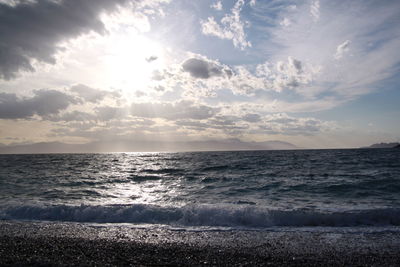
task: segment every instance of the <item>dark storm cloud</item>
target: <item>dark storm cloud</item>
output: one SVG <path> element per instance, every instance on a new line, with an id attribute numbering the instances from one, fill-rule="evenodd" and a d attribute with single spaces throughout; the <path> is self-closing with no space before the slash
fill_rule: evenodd
<path id="1" fill-rule="evenodd" d="M 183 71 L 190 73 L 191 77 L 198 78 L 207 79 L 211 77 L 218 76 L 228 76 L 228 77 L 232 76 L 232 71 L 221 66 L 213 62 L 208 61 L 201 59 L 195 58 L 191 58 L 187 60 L 182 64 Z"/>
<path id="2" fill-rule="evenodd" d="M 56 114 L 60 111 L 66 109 L 69 105 L 77 103 L 77 100 L 71 96 L 55 90 L 36 90 L 33 97 L 29 98 L 20 98 L 15 95 L 17 94 L 0 93 L 0 118 L 5 119 L 9 119 L 28 118 L 34 115 L 47 116 L 52 114 Z"/>
<path id="3" fill-rule="evenodd" d="M 67 40 L 92 31 L 102 34 L 105 34 L 105 28 L 99 16 L 103 11 L 111 12 L 119 5 L 129 0 L 66 0 L 62 1 L 46 0 L 38 0 L 36 1 L 22 1 L 18 4 L 14 6 L 0 3 L 0 79 L 11 79 L 15 77 L 18 71 L 22 70 L 29 71 L 34 71 L 32 64 L 32 60 L 54 64 L 55 60 L 54 55 L 63 48 L 58 45 L 62 41 Z"/>

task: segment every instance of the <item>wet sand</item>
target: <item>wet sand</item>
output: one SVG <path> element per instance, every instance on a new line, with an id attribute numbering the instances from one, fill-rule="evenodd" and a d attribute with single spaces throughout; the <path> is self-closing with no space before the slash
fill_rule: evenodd
<path id="1" fill-rule="evenodd" d="M 208 265 L 233 266 L 400 266 L 400 228 L 376 231 L 369 228 L 350 229 L 324 228 L 317 230 L 298 230 L 291 228 L 274 229 L 270 231 L 182 231 L 159 228 L 135 228 L 128 225 L 95 225 L 71 223 L 14 222 L 0 221 L 0 266 L 13 266 L 28 265 L 32 266 L 95 265 L 102 266 L 107 265 L 132 266 L 163 265 L 185 266 Z"/>

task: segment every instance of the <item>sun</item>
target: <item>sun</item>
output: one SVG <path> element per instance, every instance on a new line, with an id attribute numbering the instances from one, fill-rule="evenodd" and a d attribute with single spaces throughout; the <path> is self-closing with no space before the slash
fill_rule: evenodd
<path id="1" fill-rule="evenodd" d="M 156 42 L 146 37 L 136 33 L 128 34 L 114 36 L 109 39 L 106 56 L 104 57 L 104 61 L 108 83 L 114 87 L 122 90 L 127 93 L 134 93 L 138 91 L 145 91 L 147 86 L 151 83 L 153 72 L 158 69 L 162 69 L 165 65 L 164 48 Z"/>

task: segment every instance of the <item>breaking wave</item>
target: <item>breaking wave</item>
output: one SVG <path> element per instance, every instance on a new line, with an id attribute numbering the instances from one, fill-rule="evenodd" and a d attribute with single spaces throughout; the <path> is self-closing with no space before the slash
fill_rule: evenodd
<path id="1" fill-rule="evenodd" d="M 350 226 L 400 226 L 400 209 L 381 209 L 359 210 L 340 212 L 325 212 L 302 210 L 271 210 L 254 206 L 212 205 L 190 205 L 182 207 L 167 207 L 145 204 L 135 204 L 131 205 L 82 205 L 78 206 L 60 205 L 12 205 L 0 207 L 0 220 L 24 220 L 57 221 L 98 223 L 122 223 L 145 224 L 161 224 L 182 227 L 221 227 L 254 228 L 264 228 L 278 226 L 290 226 L 294 227 L 315 226 L 345 227 Z"/>

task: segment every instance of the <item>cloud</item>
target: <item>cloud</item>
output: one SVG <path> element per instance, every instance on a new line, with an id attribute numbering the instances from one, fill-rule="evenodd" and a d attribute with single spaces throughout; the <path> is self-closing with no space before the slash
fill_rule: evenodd
<path id="1" fill-rule="evenodd" d="M 188 72 L 192 77 L 197 78 L 207 79 L 216 76 L 228 76 L 232 75 L 231 71 L 227 68 L 219 64 L 206 59 L 191 58 L 187 60 L 182 64 L 182 68 L 184 72 Z"/>
<path id="2" fill-rule="evenodd" d="M 320 72 L 319 68 L 305 64 L 299 60 L 288 56 L 287 61 L 279 61 L 273 64 L 267 61 L 261 64 L 257 64 L 255 67 L 255 72 L 250 71 L 248 67 L 244 66 L 238 66 L 234 67 L 234 73 L 228 82 L 226 82 L 227 88 L 230 88 L 235 94 L 252 96 L 257 90 L 266 91 L 270 91 L 281 92 L 290 89 L 296 89 L 300 87 L 309 85 L 313 81 L 315 76 Z"/>
<path id="3" fill-rule="evenodd" d="M 337 126 L 332 122 L 324 122 L 314 118 L 298 118 L 292 117 L 284 113 L 276 113 L 265 116 L 263 123 L 259 128 L 267 133 L 271 134 L 294 135 L 313 135 L 321 132 L 333 130 Z"/>
<path id="4" fill-rule="evenodd" d="M 226 65 L 198 54 L 189 53 L 189 57 L 180 64 L 173 64 L 163 69 L 157 71 L 153 73 L 152 88 L 160 93 L 164 93 L 168 91 L 182 91 L 184 99 L 194 100 L 203 97 L 217 97 L 216 92 L 221 89 L 227 88 L 230 89 L 234 82 L 233 81 L 237 71 Z"/>
<path id="5" fill-rule="evenodd" d="M 269 27 L 260 29 L 264 35 L 271 37 L 263 43 L 260 56 L 268 54 L 271 81 L 274 88 L 285 92 L 285 88 L 293 89 L 296 94 L 296 101 L 291 100 L 297 108 L 310 106 L 310 99 L 318 106 L 320 110 L 325 108 L 322 104 L 329 102 L 325 109 L 329 109 L 376 90 L 389 78 L 397 74 L 400 61 L 400 55 L 397 50 L 400 44 L 400 40 L 396 24 L 400 15 L 400 6 L 398 1 L 386 1 L 384 5 L 374 1 L 360 1 L 356 0 L 351 2 L 319 0 L 311 2 L 311 16 L 310 12 L 310 1 L 299 2 L 294 10 L 283 6 L 279 11 L 273 25 L 278 25 L 284 18 L 288 18 L 292 23 L 289 27 Z M 293 64 L 287 61 L 288 57 L 300 61 L 302 72 L 298 72 Z M 259 2 L 259 10 L 265 10 L 272 7 L 267 3 Z M 259 15 L 266 19 L 271 19 L 266 15 Z M 351 57 L 346 55 L 351 50 Z"/>
<path id="6" fill-rule="evenodd" d="M 344 53 L 345 53 L 350 50 L 349 49 L 350 42 L 351 41 L 347 40 L 346 41 L 339 45 L 338 46 L 336 50 L 335 56 L 334 54 L 335 59 L 339 59 L 343 57 Z"/>
<path id="7" fill-rule="evenodd" d="M 63 91 L 57 90 L 34 90 L 32 97 L 20 97 L 16 94 L 4 93 L 0 93 L 0 118 L 12 119 L 25 118 L 30 118 L 35 115 L 41 116 L 41 119 L 53 121 L 73 121 L 96 120 L 103 121 L 107 117 L 102 109 L 98 106 L 101 101 L 107 97 L 117 103 L 121 97 L 120 93 L 115 91 L 107 91 L 94 89 L 82 84 L 71 87 Z M 94 110 L 96 113 L 89 113 L 85 111 L 88 107 Z M 70 109 L 69 107 L 76 104 L 80 104 Z M 67 112 L 61 112 L 65 110 Z"/>
<path id="8" fill-rule="evenodd" d="M 202 59 L 188 60 L 184 63 L 191 63 L 183 66 L 183 72 L 190 72 L 190 79 L 178 73 L 175 77 L 182 85 L 185 91 L 185 95 L 189 97 L 217 97 L 216 93 L 218 90 L 225 89 L 231 90 L 234 94 L 243 95 L 253 95 L 257 89 L 268 89 L 267 82 L 264 78 L 262 78 L 255 76 L 244 66 L 238 66 L 230 67 L 209 59 L 204 58 Z"/>
<path id="9" fill-rule="evenodd" d="M 91 102 L 87 106 L 75 93 L 71 88 L 70 94 L 54 90 L 42 90 L 34 91 L 33 97 L 18 97 L 14 94 L 0 94 L 0 118 L 7 119 L 33 119 L 53 122 L 52 138 L 62 137 L 81 138 L 88 140 L 97 140 L 103 136 L 107 136 L 111 138 L 125 136 L 137 136 L 161 133 L 166 134 L 172 133 L 177 136 L 202 138 L 211 137 L 219 139 L 230 137 L 242 137 L 247 134 L 264 135 L 313 135 L 331 129 L 329 124 L 313 118 L 299 118 L 291 117 L 284 113 L 265 114 L 264 105 L 253 105 L 242 109 L 234 104 L 225 106 L 201 104 L 190 101 L 164 102 L 152 102 L 132 103 L 124 106 L 108 105 L 103 102 Z"/>
<path id="10" fill-rule="evenodd" d="M 148 95 L 144 92 L 139 90 L 140 91 L 136 91 L 135 94 L 135 96 L 139 98 Z"/>
<path id="11" fill-rule="evenodd" d="M 245 114 L 242 118 L 244 121 L 251 122 L 257 122 L 261 121 L 261 116 L 259 114 L 251 113 L 247 113 L 249 114 Z"/>
<path id="12" fill-rule="evenodd" d="M 64 49 L 59 43 L 92 31 L 101 34 L 105 34 L 105 27 L 99 16 L 103 12 L 111 12 L 115 10 L 117 6 L 128 1 L 124 0 L 111 1 L 105 0 L 75 0 L 61 1 L 42 0 L 38 1 L 13 1 L 12 5 L 0 3 L 0 78 L 8 80 L 14 78 L 19 71 L 34 71 L 33 61 L 42 62 L 52 64 L 56 63 L 55 54 Z"/>
<path id="13" fill-rule="evenodd" d="M 85 101 L 94 103 L 98 102 L 102 100 L 106 97 L 109 96 L 115 98 L 117 98 L 121 96 L 119 92 L 113 91 L 113 92 L 95 89 L 82 84 L 77 84 L 79 85 L 72 86 L 69 90 L 75 93 L 85 100 Z"/>
<path id="14" fill-rule="evenodd" d="M 245 3 L 244 0 L 238 0 L 232 9 L 230 14 L 227 14 L 221 19 L 220 24 L 216 22 L 214 17 L 210 17 L 205 21 L 202 20 L 201 23 L 202 33 L 206 35 L 216 36 L 217 38 L 232 40 L 234 46 L 239 48 L 243 50 L 248 47 L 251 47 L 251 43 L 246 40 L 246 35 L 244 30 L 246 23 L 241 20 L 240 13 Z"/>
<path id="15" fill-rule="evenodd" d="M 221 11 L 223 8 L 222 3 L 221 1 L 217 1 L 211 5 L 209 6 L 212 8 L 216 10 Z"/>
<path id="16" fill-rule="evenodd" d="M 228 138 L 240 138 L 246 136 L 247 134 L 260 136 L 273 135 L 308 136 L 330 131 L 336 127 L 334 123 L 321 121 L 314 118 L 297 118 L 291 117 L 284 113 L 275 113 L 266 115 L 262 115 L 253 113 L 241 117 L 229 115 L 210 114 L 198 116 L 193 116 L 194 112 L 188 115 L 175 111 L 182 106 L 181 103 L 175 103 L 171 106 L 166 103 L 145 103 L 136 107 L 143 111 L 141 114 L 132 114 L 140 116 L 134 117 L 113 116 L 123 111 L 116 108 L 108 109 L 104 108 L 104 114 L 109 117 L 100 122 L 94 120 L 88 121 L 78 121 L 71 123 L 63 124 L 64 127 L 53 130 L 54 136 L 72 136 L 86 138 L 90 140 L 95 140 L 103 138 L 107 138 L 111 140 L 122 137 L 150 138 L 158 138 L 168 136 L 168 140 L 180 140 L 190 138 L 194 138 L 194 140 L 200 140 L 206 138 L 214 138 L 220 140 Z M 152 107 L 156 106 L 163 112 L 169 112 L 165 114 L 152 113 L 147 110 L 143 110 L 143 106 Z M 160 121 L 156 118 L 162 118 L 166 121 Z"/>
<path id="17" fill-rule="evenodd" d="M 107 121 L 115 119 L 121 119 L 126 118 L 129 113 L 129 112 L 128 108 L 122 107 L 104 106 L 100 106 L 102 107 L 96 107 L 95 110 L 96 114 L 96 118 L 101 121 Z"/>
<path id="18" fill-rule="evenodd" d="M 249 134 L 262 135 L 279 135 L 302 136 L 308 136 L 331 131 L 337 128 L 337 125 L 333 122 L 327 121 L 323 121 L 310 117 L 301 117 L 299 118 L 290 116 L 285 113 L 275 113 L 264 115 L 253 113 L 248 113 L 241 117 L 230 115 L 217 115 L 208 119 L 198 120 L 186 119 L 182 119 L 175 121 L 175 124 L 184 128 L 181 130 L 184 130 L 206 133 L 211 136 L 223 136 L 238 137 L 245 136 Z"/>
<path id="19" fill-rule="evenodd" d="M 310 7 L 310 13 L 312 17 L 315 22 L 319 20 L 320 16 L 320 1 L 318 0 L 314 0 L 316 1 L 313 1 Z"/>
<path id="20" fill-rule="evenodd" d="M 193 102 L 185 101 L 181 101 L 174 103 L 132 103 L 130 109 L 131 115 L 138 117 L 149 118 L 163 118 L 168 120 L 187 119 L 193 119 L 198 120 L 205 119 L 209 118 L 213 116 L 217 113 L 218 109 L 203 105 L 194 104 Z"/>
<path id="21" fill-rule="evenodd" d="M 24 119 L 34 116 L 32 115 L 46 116 L 59 113 L 60 111 L 65 109 L 72 104 L 76 104 L 77 100 L 72 96 L 66 94 L 62 92 L 54 90 L 43 90 L 34 90 L 34 96 L 27 98 L 19 98 L 16 94 L 0 93 L 0 118 L 5 119 Z"/>
<path id="22" fill-rule="evenodd" d="M 237 120 L 237 118 L 233 116 L 217 116 L 208 120 L 199 121 L 189 120 L 179 120 L 174 123 L 181 127 L 183 131 L 190 133 L 193 131 L 195 132 L 191 134 L 198 134 L 200 131 L 203 136 L 226 136 L 224 137 L 231 136 L 235 137 L 241 135 L 248 130 L 248 125 L 246 125 Z"/>
<path id="23" fill-rule="evenodd" d="M 66 112 L 59 114 L 51 114 L 47 116 L 43 117 L 43 119 L 55 122 L 75 122 L 75 123 L 79 122 L 78 126 L 81 126 L 80 122 L 86 125 L 91 125 L 91 127 L 97 126 L 104 125 L 104 122 L 108 122 L 114 120 L 118 120 L 123 121 L 128 119 L 129 115 L 129 109 L 126 107 L 102 106 L 97 106 L 93 108 L 93 112 L 91 113 L 84 111 L 78 110 L 74 110 Z M 69 124 L 71 127 L 75 124 Z"/>
<path id="24" fill-rule="evenodd" d="M 289 19 L 285 17 L 280 23 L 281 26 L 287 27 L 291 25 L 291 23 L 290 19 Z"/>
<path id="25" fill-rule="evenodd" d="M 45 117 L 45 119 L 56 122 L 62 121 L 66 122 L 77 121 L 85 121 L 85 122 L 97 120 L 97 117 L 93 114 L 76 110 L 73 111 L 64 113 L 65 114 L 49 114 L 51 115 Z"/>
<path id="26" fill-rule="evenodd" d="M 147 57 L 146 60 L 147 62 L 151 62 L 156 60 L 159 58 L 156 56 L 149 56 L 151 57 Z"/>
<path id="27" fill-rule="evenodd" d="M 216 22 L 214 17 L 209 17 L 208 16 L 207 21 L 201 21 L 202 31 L 202 33 L 206 35 L 210 35 L 215 36 L 222 39 L 231 39 L 233 38 L 233 34 L 229 31 L 224 29 Z"/>
<path id="28" fill-rule="evenodd" d="M 261 64 L 253 65 L 243 65 L 229 66 L 196 54 L 191 54 L 191 57 L 187 59 L 177 68 L 173 65 L 166 69 L 155 72 L 153 76 L 154 88 L 164 89 L 159 91 L 164 92 L 169 88 L 181 88 L 184 97 L 191 99 L 218 97 L 218 90 L 229 90 L 236 95 L 255 96 L 257 91 L 272 92 L 281 92 L 285 90 L 297 90 L 300 88 L 308 86 L 314 80 L 314 76 L 318 75 L 321 70 L 317 67 L 288 56 L 287 61 L 279 61 L 273 64 L 267 61 Z"/>
<path id="29" fill-rule="evenodd" d="M 241 95 L 253 96 L 256 90 L 270 90 L 269 81 L 263 77 L 255 75 L 244 66 L 236 66 L 234 69 L 234 74 L 230 80 L 225 83 L 226 88 L 229 88 L 234 94 Z"/>
<path id="30" fill-rule="evenodd" d="M 319 69 L 311 66 L 306 69 L 301 61 L 291 57 L 288 57 L 287 62 L 283 61 L 278 61 L 275 66 L 275 70 L 270 72 L 266 77 L 272 82 L 272 86 L 274 90 L 280 92 L 285 89 L 294 88 L 307 85 L 313 81 L 315 75 L 319 73 Z M 259 65 L 259 71 L 262 65 Z"/>

